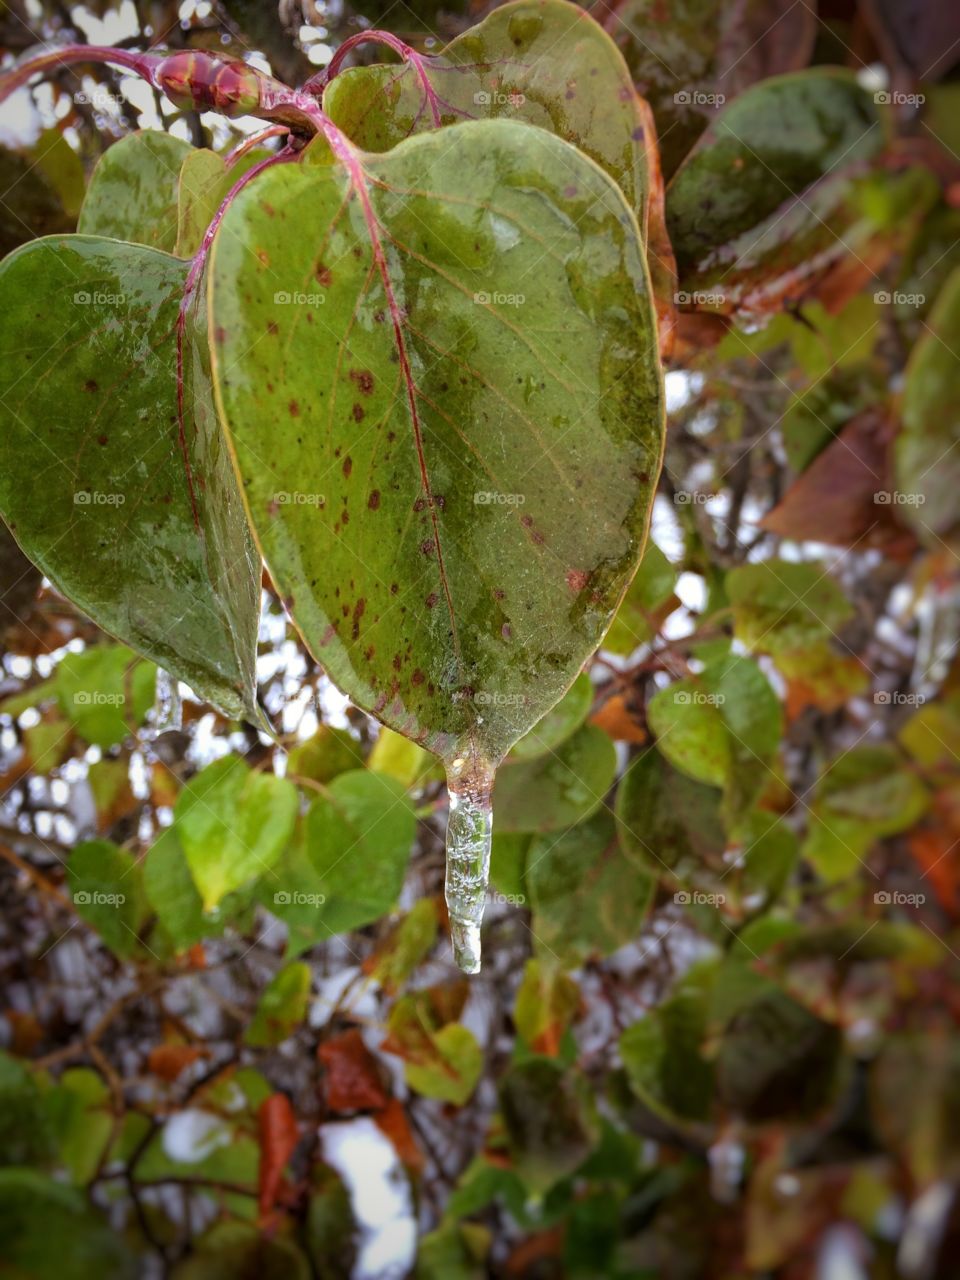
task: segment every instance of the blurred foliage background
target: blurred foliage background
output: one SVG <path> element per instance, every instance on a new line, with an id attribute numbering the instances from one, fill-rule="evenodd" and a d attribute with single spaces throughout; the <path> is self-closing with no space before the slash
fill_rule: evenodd
<path id="1" fill-rule="evenodd" d="M 960 1267 L 960 667 L 957 663 L 960 393 L 960 16 L 936 0 L 625 0 L 595 8 L 655 112 L 667 185 L 667 226 L 679 267 L 667 454 L 649 550 L 604 647 L 558 709 L 516 748 L 497 781 L 494 863 L 481 976 L 465 981 L 451 966 L 442 895 L 445 791 L 436 761 L 345 704 L 303 649 L 265 579 L 259 695 L 282 745 L 185 697 L 178 718 L 163 674 L 99 632 L 42 581 L 6 533 L 0 551 L 0 1276 L 32 1279 L 352 1277 L 732 1277 L 953 1279 Z M 58 39 L 224 49 L 301 83 L 351 31 L 379 24 L 429 51 L 483 15 L 483 9 L 371 1 L 354 9 L 302 0 L 10 2 L 0 5 L 0 45 L 7 62 Z M 124 75 L 66 69 L 4 107 L 0 249 L 74 226 L 92 164 L 130 128 L 167 128 L 198 145 L 227 146 L 240 128 L 172 108 Z M 237 866 L 251 847 L 271 873 L 239 876 L 218 911 L 205 914 L 191 873 L 213 849 Z M 862 127 L 852 143 L 830 114 L 830 80 L 813 69 L 841 65 L 858 73 Z M 768 220 L 760 251 L 737 248 L 759 217 Z"/>

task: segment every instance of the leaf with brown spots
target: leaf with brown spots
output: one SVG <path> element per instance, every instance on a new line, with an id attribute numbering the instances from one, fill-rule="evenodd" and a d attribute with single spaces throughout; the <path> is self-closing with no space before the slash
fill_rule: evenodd
<path id="1" fill-rule="evenodd" d="M 497 119 L 415 136 L 381 157 L 355 152 L 344 139 L 311 143 L 299 161 L 266 171 L 230 206 L 214 243 L 210 267 L 216 389 L 254 531 L 275 584 L 312 654 L 356 704 L 444 759 L 464 800 L 455 807 L 461 825 L 489 799 L 493 770 L 510 747 L 558 701 L 601 640 L 640 558 L 661 458 L 663 411 L 656 324 L 640 229 L 618 186 L 593 162 L 547 131 Z M 483 898 L 482 848 L 468 877 L 450 876 L 451 920 L 476 927 Z M 322 308 L 301 291 L 321 261 L 331 276 Z M 301 410 L 295 420 L 285 410 L 292 396 Z"/>

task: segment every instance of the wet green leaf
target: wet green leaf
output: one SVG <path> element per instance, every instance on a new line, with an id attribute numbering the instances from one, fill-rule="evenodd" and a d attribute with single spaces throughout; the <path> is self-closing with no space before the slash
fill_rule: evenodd
<path id="1" fill-rule="evenodd" d="M 0 509 L 22 547 L 55 584 L 106 631 L 150 657 L 231 715 L 255 714 L 253 687 L 260 575 L 206 382 L 202 344 L 187 350 L 188 436 L 197 524 L 178 434 L 175 375 L 175 323 L 188 267 L 176 259 L 140 246 L 87 237 L 33 241 L 0 264 L 4 304 L 0 320 L 0 397 L 4 407 L 0 437 Z"/>
<path id="2" fill-rule="evenodd" d="M 601 804 L 614 779 L 616 771 L 616 749 L 609 737 L 595 726 L 585 725 L 553 751 L 532 761 L 506 764 L 499 772 L 494 790 L 494 807 L 498 831 L 503 832 L 548 832 L 570 827 L 589 815 Z"/>
<path id="3" fill-rule="evenodd" d="M 171 1280 L 237 1280 L 241 1277 L 254 1276 L 261 1280 L 310 1280 L 311 1268 L 301 1249 L 291 1240 L 282 1236 L 269 1237 L 250 1224 L 234 1221 L 219 1222 L 200 1240 L 194 1252 L 171 1271 Z"/>
<path id="4" fill-rule="evenodd" d="M 190 869 L 175 829 L 171 827 L 161 832 L 147 854 L 144 864 L 144 886 L 147 898 L 176 951 L 183 951 L 207 937 L 215 936 L 222 932 L 223 922 L 205 917 L 202 900 L 194 882 Z"/>
<path id="5" fill-rule="evenodd" d="M 253 773 L 243 761 L 230 755 L 210 765 L 186 784 L 176 804 L 174 826 L 206 913 L 213 911 L 227 894 L 270 871 L 292 835 L 298 806 L 297 789 L 288 781 L 270 774 Z"/>
<path id="6" fill-rule="evenodd" d="M 429 753 L 390 729 L 383 728 L 379 734 L 370 755 L 368 767 L 371 771 L 391 776 L 408 788 L 423 780 L 425 774 L 436 765 Z"/>
<path id="7" fill-rule="evenodd" d="M 436 95 L 441 128 L 467 120 L 503 118 L 540 127 L 575 145 L 614 178 L 644 226 L 643 205 L 649 185 L 646 156 L 645 119 L 626 66 L 610 37 L 578 7 L 558 0 L 519 0 L 503 5 L 424 62 L 425 74 Z M 359 145 L 369 152 L 385 152 L 408 137 L 437 127 L 415 67 L 382 65 L 350 69 L 336 76 L 324 91 L 323 105 L 329 116 Z"/>
<path id="8" fill-rule="evenodd" d="M 408 1086 L 425 1096 L 463 1107 L 473 1093 L 483 1071 L 483 1052 L 472 1032 L 457 1021 L 444 1019 L 444 1011 L 430 992 L 418 992 L 403 997 L 394 1004 L 388 1022 L 389 1037 L 383 1048 L 402 1057 Z"/>
<path id="9" fill-rule="evenodd" d="M 456 125 L 459 132 L 416 136 L 382 157 L 364 157 L 356 179 L 358 217 L 344 216 L 351 179 L 318 141 L 300 162 L 271 169 L 232 204 L 213 247 L 212 281 L 219 401 L 231 436 L 253 525 L 281 593 L 310 650 L 357 705 L 448 759 L 457 745 L 495 761 L 559 699 L 598 642 L 640 554 L 661 439 L 661 401 L 653 316 L 637 230 L 618 190 L 595 166 L 547 132 L 500 120 Z M 515 495 L 522 487 L 524 503 L 483 502 L 484 494 Z M 319 433 L 326 446 L 304 452 L 302 441 Z M 383 253 L 388 290 L 377 265 Z"/>
<path id="10" fill-rule="evenodd" d="M 199 249 L 206 231 L 229 192 L 243 174 L 266 157 L 267 153 L 259 149 L 246 153 L 228 170 L 223 157 L 205 148 L 191 149 L 184 159 L 178 173 L 177 194 L 177 224 L 175 245 L 162 246 L 180 257 L 192 257 Z"/>
<path id="11" fill-rule="evenodd" d="M 348 730 L 322 725 L 313 736 L 304 742 L 290 749 L 287 759 L 287 776 L 295 778 L 306 778 L 321 783 L 327 783 L 339 774 L 361 767 L 364 762 L 362 745 Z"/>
<path id="12" fill-rule="evenodd" d="M 85 235 L 106 237 L 141 244 L 173 254 L 177 239 L 178 197 L 181 166 L 195 149 L 188 143 L 164 131 L 142 131 L 130 135 L 114 143 L 101 157 L 93 173 L 79 217 L 78 231 Z"/>

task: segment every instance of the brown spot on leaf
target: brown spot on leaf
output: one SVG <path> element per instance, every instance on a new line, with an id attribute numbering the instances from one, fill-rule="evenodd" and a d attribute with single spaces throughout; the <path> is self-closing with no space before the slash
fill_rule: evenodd
<path id="1" fill-rule="evenodd" d="M 300 410 L 298 402 L 296 399 L 291 399 L 288 405 L 288 409 L 290 416 L 295 417 L 299 416 Z"/>
<path id="2" fill-rule="evenodd" d="M 351 474 L 352 470 L 352 459 L 349 454 L 344 460 L 342 464 L 342 469 L 344 477 L 348 479 Z"/>
<path id="3" fill-rule="evenodd" d="M 380 505 L 380 494 L 379 490 L 373 490 L 368 497 L 368 508 L 371 510 L 377 510 Z"/>
<path id="4" fill-rule="evenodd" d="M 352 410 L 352 416 L 354 420 L 359 423 L 365 418 L 365 409 L 358 403 L 354 403 Z"/>
<path id="5" fill-rule="evenodd" d="M 369 396 L 373 391 L 375 383 L 374 377 L 371 371 L 367 370 L 351 370 L 350 377 L 358 386 L 362 394 Z"/>
<path id="6" fill-rule="evenodd" d="M 589 573 L 583 570 L 569 570 L 566 575 L 566 581 L 569 588 L 576 592 L 581 591 L 586 585 L 589 579 Z"/>
<path id="7" fill-rule="evenodd" d="M 353 612 L 352 637 L 355 641 L 359 637 L 360 627 L 360 621 L 365 611 L 366 605 L 366 599 L 362 597 L 356 601 Z"/>
<path id="8" fill-rule="evenodd" d="M 436 593 L 431 592 L 426 598 L 425 602 L 427 607 L 431 609 L 437 604 L 439 598 Z"/>

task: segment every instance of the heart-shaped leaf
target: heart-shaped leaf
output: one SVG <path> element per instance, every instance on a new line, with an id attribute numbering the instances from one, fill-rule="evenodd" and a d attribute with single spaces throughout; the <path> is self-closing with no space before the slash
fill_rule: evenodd
<path id="1" fill-rule="evenodd" d="M 255 715 L 254 684 L 260 571 L 210 398 L 205 345 L 191 330 L 186 357 L 187 440 L 179 442 L 175 365 L 175 327 L 188 264 L 146 247 L 93 237 L 77 236 L 33 241 L 0 264 L 4 305 L 0 319 L 0 510 L 23 548 L 48 577 L 101 627 L 153 659 L 230 715 Z M 183 448 L 191 459 L 188 477 Z"/>
<path id="2" fill-rule="evenodd" d="M 253 773 L 239 758 L 228 756 L 207 767 L 186 785 L 175 808 L 175 828 L 206 911 L 213 911 L 224 896 L 272 868 L 292 835 L 299 799 L 294 784 L 270 774 Z"/>
<path id="3" fill-rule="evenodd" d="M 172 253 L 177 241 L 180 167 L 195 150 L 190 144 L 166 132 L 155 130 L 134 133 L 116 142 L 102 155 L 95 168 L 80 213 L 78 229 L 81 234 L 102 236 L 142 244 Z"/>
<path id="4" fill-rule="evenodd" d="M 486 872 L 492 770 L 512 744 L 557 702 L 601 639 L 641 553 L 662 444 L 662 398 L 653 312 L 637 222 L 612 180 L 569 145 L 540 129 L 488 120 L 415 137 L 382 156 L 361 156 L 340 143 L 340 161 L 318 140 L 299 162 L 271 169 L 243 191 L 229 209 L 212 248 L 211 283 L 218 402 L 229 431 L 253 528 L 286 605 L 314 656 L 355 703 L 447 760 L 455 796 L 451 917 L 475 947 Z"/>
<path id="5" fill-rule="evenodd" d="M 229 168 L 222 156 L 206 148 L 191 149 L 184 160 L 179 172 L 177 191 L 177 229 L 175 243 L 170 249 L 179 257 L 191 257 L 198 252 L 208 227 L 232 188 L 245 172 L 267 157 L 261 148 L 246 153 Z"/>
<path id="6" fill-rule="evenodd" d="M 324 111 L 364 150 L 377 153 L 389 150 L 410 135 L 470 120 L 503 118 L 538 126 L 572 143 L 613 178 L 635 212 L 648 248 L 648 260 L 666 348 L 672 332 L 676 268 L 664 223 L 664 193 L 652 112 L 634 89 L 623 57 L 604 30 L 579 8 L 562 0 L 518 0 L 501 6 L 438 53 L 403 66 L 377 65 L 349 69 L 333 77 L 323 93 Z"/>

